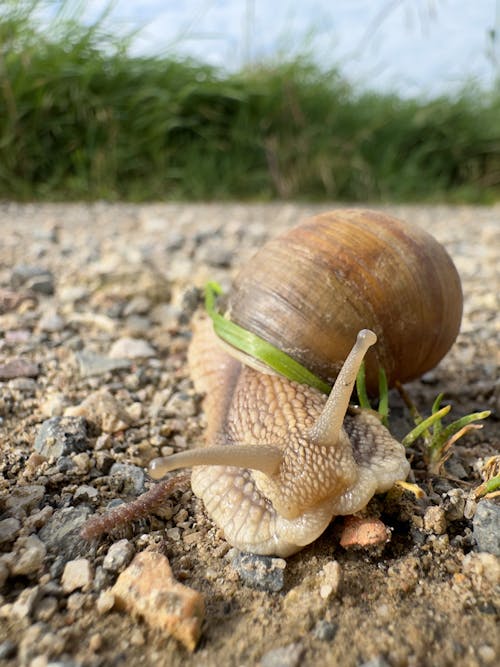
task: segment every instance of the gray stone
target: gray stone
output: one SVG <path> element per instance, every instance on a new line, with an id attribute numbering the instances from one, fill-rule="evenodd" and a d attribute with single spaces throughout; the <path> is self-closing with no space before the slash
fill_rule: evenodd
<path id="1" fill-rule="evenodd" d="M 13 640 L 7 640 L 0 643 L 0 660 L 10 660 L 14 658 L 17 652 L 17 645 Z"/>
<path id="2" fill-rule="evenodd" d="M 168 401 L 165 407 L 167 417 L 187 417 L 194 416 L 197 411 L 197 407 L 193 398 L 183 392 L 175 392 Z"/>
<path id="3" fill-rule="evenodd" d="M 302 657 L 304 650 L 303 646 L 299 643 L 293 643 L 286 646 L 271 650 L 262 656 L 261 663 L 261 667 L 298 667 L 301 663 Z"/>
<path id="4" fill-rule="evenodd" d="M 73 496 L 74 500 L 79 502 L 86 501 L 95 500 L 99 494 L 98 490 L 91 486 L 87 485 L 80 485 L 76 490 Z"/>
<path id="5" fill-rule="evenodd" d="M 335 637 L 338 629 L 338 625 L 332 623 L 323 619 L 323 620 L 318 621 L 314 628 L 313 632 L 313 636 L 318 639 L 324 641 L 332 641 Z"/>
<path id="6" fill-rule="evenodd" d="M 110 572 L 118 572 L 130 562 L 135 552 L 133 545 L 126 539 L 123 539 L 111 545 L 103 561 L 103 568 Z"/>
<path id="7" fill-rule="evenodd" d="M 46 548 L 44 543 L 35 535 L 31 535 L 27 537 L 20 537 L 15 544 L 15 549 L 16 557 L 11 566 L 11 575 L 18 576 L 29 575 L 35 573 L 42 567 L 46 553 Z"/>
<path id="8" fill-rule="evenodd" d="M 49 459 L 56 458 L 72 453 L 84 451 L 88 446 L 87 421 L 81 417 L 52 417 L 42 423 L 35 440 L 34 448 L 42 455 Z"/>
<path id="9" fill-rule="evenodd" d="M 20 521 L 18 519 L 11 517 L 0 521 L 0 544 L 8 543 L 14 541 L 20 529 L 21 525 Z"/>
<path id="10" fill-rule="evenodd" d="M 143 470 L 137 466 L 129 464 L 114 463 L 109 472 L 110 476 L 114 476 L 120 478 L 124 481 L 124 491 L 132 493 L 139 494 L 144 491 L 144 487 L 145 475 Z"/>
<path id="11" fill-rule="evenodd" d="M 31 615 L 39 599 L 40 599 L 41 591 L 39 585 L 31 588 L 27 588 L 23 589 L 12 606 L 12 615 L 19 619 L 27 618 Z"/>
<path id="12" fill-rule="evenodd" d="M 490 500 L 482 500 L 478 504 L 473 521 L 473 534 L 476 541 L 478 550 L 488 552 L 496 555 L 500 555 L 500 504 Z"/>
<path id="13" fill-rule="evenodd" d="M 26 265 L 18 265 L 12 270 L 11 277 L 11 286 L 15 289 L 21 287 L 46 295 L 54 295 L 54 278 L 51 272 L 41 267 Z"/>
<path id="14" fill-rule="evenodd" d="M 40 530 L 39 535 L 40 539 L 44 542 L 48 550 L 56 553 L 65 560 L 73 558 L 80 554 L 85 545 L 80 536 L 80 531 L 91 512 L 90 508 L 84 505 L 66 508 L 56 511 L 44 527 Z"/>
<path id="15" fill-rule="evenodd" d="M 36 392 L 37 387 L 37 383 L 34 379 L 25 377 L 19 377 L 9 381 L 9 389 L 21 392 L 26 396 L 34 396 Z"/>
<path id="16" fill-rule="evenodd" d="M 87 377 L 100 375 L 117 370 L 128 369 L 131 364 L 130 360 L 122 358 L 110 358 L 110 357 L 89 352 L 82 351 L 75 354 L 75 356 L 79 365 L 80 375 L 83 377 Z"/>
<path id="17" fill-rule="evenodd" d="M 45 486 L 39 485 L 27 485 L 25 486 L 17 486 L 12 489 L 4 502 L 6 508 L 9 512 L 9 514 L 16 516 L 23 515 L 27 512 L 39 506 L 40 503 L 45 493 Z"/>
<path id="18" fill-rule="evenodd" d="M 389 663 L 381 656 L 377 656 L 361 664 L 360 667 L 390 667 Z"/>
<path id="19" fill-rule="evenodd" d="M 0 380 L 10 380 L 21 377 L 26 377 L 31 378 L 39 376 L 39 368 L 38 364 L 23 358 L 19 357 L 0 364 Z"/>
<path id="20" fill-rule="evenodd" d="M 247 585 L 253 588 L 270 592 L 277 592 L 283 589 L 284 583 L 284 571 L 287 563 L 284 559 L 247 553 L 237 553 L 232 560 L 232 566 L 238 573 L 242 581 Z"/>
<path id="21" fill-rule="evenodd" d="M 65 326 L 65 321 L 56 311 L 50 311 L 43 314 L 38 323 L 38 327 L 41 331 L 50 332 L 59 332 L 63 330 Z"/>

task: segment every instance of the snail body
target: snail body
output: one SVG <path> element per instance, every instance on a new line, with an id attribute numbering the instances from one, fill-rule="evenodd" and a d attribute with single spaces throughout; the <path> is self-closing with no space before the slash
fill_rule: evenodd
<path id="1" fill-rule="evenodd" d="M 410 469 L 403 449 L 372 411 L 349 408 L 349 401 L 361 363 L 366 356 L 368 387 L 374 387 L 379 364 L 385 368 L 391 383 L 416 377 L 436 364 L 451 345 L 458 332 L 461 314 L 461 294 L 459 277 L 445 250 L 430 235 L 384 215 L 367 211 L 339 211 L 315 217 L 269 242 L 250 260 L 237 277 L 228 302 L 228 317 L 281 349 L 314 372 L 335 383 L 328 397 L 316 389 L 286 378 L 221 344 L 208 319 L 197 320 L 189 353 L 189 364 L 196 390 L 205 394 L 206 434 L 207 447 L 179 453 L 153 462 L 149 471 L 154 478 L 181 467 L 192 467 L 191 486 L 232 546 L 255 553 L 288 556 L 316 539 L 336 515 L 352 514 L 364 508 L 375 493 L 386 491 L 397 481 L 405 479 Z"/>

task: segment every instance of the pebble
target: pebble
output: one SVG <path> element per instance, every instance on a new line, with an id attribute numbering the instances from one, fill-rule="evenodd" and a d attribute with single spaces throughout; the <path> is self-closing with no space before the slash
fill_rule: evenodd
<path id="1" fill-rule="evenodd" d="M 47 522 L 53 514 L 54 510 L 50 505 L 46 505 L 40 510 L 32 514 L 26 519 L 24 523 L 24 527 L 30 530 L 37 530 L 43 527 Z"/>
<path id="2" fill-rule="evenodd" d="M 313 630 L 313 636 L 318 639 L 324 641 L 332 641 L 335 637 L 338 630 L 338 625 L 322 619 L 317 622 Z"/>
<path id="3" fill-rule="evenodd" d="M 345 548 L 363 548 L 381 545 L 389 541 L 391 534 L 389 530 L 381 520 L 373 517 L 364 518 L 352 515 L 345 517 L 340 539 L 340 545 Z"/>
<path id="4" fill-rule="evenodd" d="M 9 380 L 20 377 L 37 378 L 40 372 L 38 364 L 23 358 L 18 357 L 0 364 L 0 381 Z"/>
<path id="5" fill-rule="evenodd" d="M 108 475 L 120 478 L 124 481 L 124 492 L 133 493 L 137 495 L 144 491 L 145 474 L 143 470 L 137 466 L 130 464 L 114 463 L 111 467 Z"/>
<path id="6" fill-rule="evenodd" d="M 177 392 L 171 396 L 165 407 L 167 417 L 187 417 L 194 416 L 197 412 L 197 408 L 195 402 L 192 397 L 182 392 Z"/>
<path id="7" fill-rule="evenodd" d="M 35 450 L 48 459 L 55 459 L 72 453 L 81 452 L 88 448 L 89 442 L 87 424 L 86 420 L 79 416 L 67 416 L 63 417 L 57 416 L 44 421 L 41 426 L 37 434 L 34 445 Z"/>
<path id="8" fill-rule="evenodd" d="M 9 569 L 8 565 L 5 561 L 3 556 L 0 556 L 0 590 L 1 590 L 9 577 Z"/>
<path id="9" fill-rule="evenodd" d="M 41 591 L 39 586 L 32 587 L 23 589 L 16 600 L 12 605 L 11 610 L 12 615 L 20 619 L 27 618 L 31 616 L 38 601 L 40 599 Z"/>
<path id="10" fill-rule="evenodd" d="M 56 598 L 52 596 L 45 596 L 37 605 L 35 611 L 35 619 L 44 622 L 48 622 L 54 615 L 58 608 L 58 602 Z"/>
<path id="11" fill-rule="evenodd" d="M 127 429 L 132 423 L 131 419 L 125 408 L 111 393 L 106 390 L 99 390 L 88 395 L 80 405 L 70 407 L 65 410 L 65 415 L 83 417 L 94 424 L 103 431 L 107 433 L 113 433 Z"/>
<path id="12" fill-rule="evenodd" d="M 304 651 L 303 646 L 299 643 L 293 643 L 286 646 L 272 650 L 263 655 L 261 659 L 260 667 L 298 667 L 302 662 L 302 658 Z"/>
<path id="13" fill-rule="evenodd" d="M 22 287 L 29 290 L 49 296 L 54 294 L 54 278 L 52 273 L 48 270 L 42 267 L 27 265 L 19 265 L 14 267 L 11 273 L 11 286 L 15 289 Z"/>
<path id="14" fill-rule="evenodd" d="M 10 640 L 4 640 L 0 645 L 0 660 L 10 660 L 14 658 L 17 652 L 17 645 L 14 641 Z"/>
<path id="15" fill-rule="evenodd" d="M 79 589 L 85 591 L 89 589 L 92 582 L 92 571 L 90 561 L 84 558 L 79 558 L 68 562 L 67 562 L 64 568 L 61 581 L 63 591 L 66 593 L 71 593 Z"/>
<path id="16" fill-rule="evenodd" d="M 26 396 L 34 396 L 38 387 L 37 383 L 34 379 L 30 378 L 19 377 L 9 381 L 8 385 L 10 390 L 18 391 L 22 393 Z"/>
<path id="17" fill-rule="evenodd" d="M 91 486 L 87 485 L 82 485 L 78 487 L 73 495 L 73 499 L 78 502 L 85 501 L 91 501 L 96 499 L 99 494 L 98 490 Z"/>
<path id="18" fill-rule="evenodd" d="M 103 564 L 103 568 L 111 572 L 118 572 L 130 562 L 135 552 L 133 545 L 126 539 L 122 539 L 110 546 L 110 547 L 104 559 Z"/>
<path id="19" fill-rule="evenodd" d="M 230 267 L 231 263 L 234 258 L 234 253 L 232 249 L 222 246 L 219 240 L 211 242 L 208 242 L 201 246 L 197 254 L 197 258 L 200 262 L 209 264 L 211 266 L 225 268 Z"/>
<path id="20" fill-rule="evenodd" d="M 270 592 L 277 592 L 283 589 L 284 583 L 284 574 L 286 566 L 286 562 L 284 559 L 242 552 L 238 552 L 233 558 L 231 564 L 245 584 L 253 588 Z"/>
<path id="21" fill-rule="evenodd" d="M 50 333 L 60 332 L 65 328 L 66 324 L 64 320 L 57 312 L 53 311 L 48 311 L 43 314 L 38 323 L 38 328 L 42 331 Z"/>
<path id="22" fill-rule="evenodd" d="M 106 590 L 101 592 L 97 600 L 96 604 L 97 610 L 99 614 L 103 615 L 110 611 L 114 607 L 115 601 L 115 597 L 111 590 Z"/>
<path id="23" fill-rule="evenodd" d="M 138 295 L 131 298 L 126 305 L 122 314 L 126 317 L 133 315 L 146 315 L 150 310 L 152 306 L 151 300 L 147 297 L 143 295 Z"/>
<path id="24" fill-rule="evenodd" d="M 500 504 L 492 500 L 483 500 L 477 504 L 476 512 L 473 519 L 473 535 L 476 541 L 478 550 L 482 552 L 487 552 L 500 556 Z"/>
<path id="25" fill-rule="evenodd" d="M 480 658 L 483 664 L 487 665 L 494 664 L 498 658 L 498 654 L 493 646 L 485 644 L 480 646 L 477 650 L 478 655 Z"/>
<path id="26" fill-rule="evenodd" d="M 38 507 L 45 493 L 45 486 L 39 485 L 27 485 L 25 486 L 17 486 L 12 489 L 7 497 L 4 501 L 4 505 L 7 511 L 8 510 L 10 515 L 22 518 L 24 514 L 33 509 Z"/>
<path id="27" fill-rule="evenodd" d="M 426 509 L 423 519 L 423 527 L 425 532 L 440 535 L 446 533 L 447 527 L 446 514 L 444 508 L 436 505 L 437 506 L 431 506 Z"/>
<path id="28" fill-rule="evenodd" d="M 81 528 L 91 512 L 90 508 L 84 505 L 78 505 L 80 506 L 64 508 L 56 511 L 39 533 L 39 537 L 45 544 L 48 550 L 57 553 L 59 557 L 68 560 L 77 556 L 81 552 L 82 546 L 82 540 L 80 536 L 80 532 Z"/>
<path id="29" fill-rule="evenodd" d="M 319 573 L 320 583 L 320 597 L 326 600 L 337 593 L 339 589 L 341 581 L 341 569 L 340 564 L 336 561 L 327 562 Z"/>
<path id="30" fill-rule="evenodd" d="M 360 667 L 390 667 L 389 663 L 381 656 L 377 656 L 367 661 L 360 664 Z"/>
<path id="31" fill-rule="evenodd" d="M 156 352 L 146 340 L 138 338 L 122 337 L 115 341 L 109 352 L 109 357 L 114 358 L 138 359 L 145 358 L 156 357 Z"/>
<path id="32" fill-rule="evenodd" d="M 20 537 L 15 544 L 14 550 L 16 557 L 11 566 L 11 574 L 15 576 L 20 575 L 29 575 L 34 573 L 42 567 L 46 554 L 46 548 L 43 542 L 35 535 L 25 537 Z"/>
<path id="33" fill-rule="evenodd" d="M 86 287 L 82 286 L 73 286 L 69 285 L 67 286 L 61 286 L 58 290 L 58 297 L 61 302 L 66 303 L 72 303 L 84 300 L 88 298 L 90 293 Z"/>
<path id="34" fill-rule="evenodd" d="M 137 554 L 131 564 L 119 576 L 111 591 L 115 598 L 115 606 L 132 614 L 141 616 L 152 629 L 174 636 L 190 651 L 194 651 L 200 636 L 205 613 L 205 605 L 203 595 L 175 581 L 167 557 L 157 552 L 146 551 Z"/>
<path id="35" fill-rule="evenodd" d="M 148 317 L 137 315 L 129 315 L 126 319 L 124 326 L 124 329 L 129 335 L 134 336 L 145 334 L 151 329 L 151 321 Z"/>
<path id="36" fill-rule="evenodd" d="M 59 392 L 56 392 L 46 395 L 39 405 L 39 409 L 42 415 L 48 418 L 58 416 L 62 416 L 66 403 L 66 399 L 65 395 Z"/>
<path id="37" fill-rule="evenodd" d="M 459 488 L 448 490 L 444 502 L 445 514 L 447 521 L 458 521 L 463 519 L 466 501 L 466 495 L 463 490 Z"/>
<path id="38" fill-rule="evenodd" d="M 0 521 L 0 544 L 8 543 L 14 541 L 20 529 L 21 525 L 20 521 L 14 517 L 10 517 Z"/>
<path id="39" fill-rule="evenodd" d="M 101 375 L 106 373 L 130 368 L 131 363 L 128 359 L 120 358 L 110 358 L 109 356 L 101 355 L 86 351 L 75 352 L 75 357 L 79 366 L 79 369 L 81 377 L 88 377 Z"/>

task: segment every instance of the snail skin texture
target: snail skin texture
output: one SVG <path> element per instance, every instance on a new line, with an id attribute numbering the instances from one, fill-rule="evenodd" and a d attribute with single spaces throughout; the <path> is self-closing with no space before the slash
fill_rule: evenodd
<path id="1" fill-rule="evenodd" d="M 268 340 L 323 377 L 336 379 L 329 396 L 267 370 L 260 363 L 247 365 L 240 355 L 221 343 L 207 318 L 197 318 L 189 354 L 190 371 L 197 391 L 205 394 L 204 407 L 207 419 L 206 446 L 153 461 L 149 472 L 157 479 L 170 470 L 192 466 L 191 483 L 194 493 L 201 498 L 210 517 L 224 532 L 228 542 L 244 551 L 287 557 L 318 538 L 335 516 L 351 514 L 363 509 L 375 493 L 387 491 L 397 481 L 406 479 L 409 469 L 403 446 L 393 438 L 374 411 L 348 407 L 358 370 L 365 356 L 372 376 L 379 362 L 388 371 L 390 382 L 412 378 L 435 365 L 452 344 L 459 330 L 462 305 L 460 282 L 452 261 L 437 241 L 423 231 L 376 212 L 357 210 L 337 211 L 312 218 L 266 244 L 241 271 L 229 296 L 229 317 Z M 341 351 L 321 349 L 332 338 Z M 298 334 L 292 343 L 294 326 Z M 431 342 L 421 340 L 428 333 Z"/>

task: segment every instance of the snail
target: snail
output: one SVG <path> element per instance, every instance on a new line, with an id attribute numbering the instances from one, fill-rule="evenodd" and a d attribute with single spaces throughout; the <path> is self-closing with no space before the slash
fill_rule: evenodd
<path id="1" fill-rule="evenodd" d="M 227 318 L 278 347 L 328 382 L 335 381 L 328 397 L 315 388 L 283 377 L 248 355 L 221 342 L 208 319 L 197 320 L 189 352 L 189 366 L 196 390 L 205 394 L 204 405 L 207 419 L 206 446 L 152 461 L 149 474 L 156 479 L 177 468 L 192 467 L 191 487 L 202 500 L 208 513 L 234 547 L 257 554 L 289 556 L 316 539 L 336 515 L 352 514 L 364 508 L 375 493 L 387 491 L 395 482 L 406 478 L 409 468 L 404 449 L 371 410 L 348 407 L 360 364 L 366 358 L 367 389 L 375 390 L 378 367 L 384 367 L 390 385 L 416 378 L 435 366 L 452 345 L 458 333 L 463 308 L 459 276 L 445 249 L 425 231 L 378 212 L 354 209 L 333 211 L 312 218 L 266 243 L 240 271 L 228 299 Z"/>
<path id="2" fill-rule="evenodd" d="M 379 368 L 385 369 L 389 386 L 415 378 L 434 367 L 453 344 L 460 326 L 463 301 L 459 276 L 445 249 L 427 232 L 381 213 L 356 209 L 332 211 L 309 219 L 266 243 L 239 271 L 229 296 L 225 318 L 276 347 L 307 368 L 319 382 L 333 384 L 327 396 L 315 387 L 285 377 L 249 354 L 220 340 L 207 316 L 197 318 L 187 359 L 196 390 L 204 395 L 207 446 L 151 461 L 149 474 L 157 480 L 173 469 L 191 467 L 191 488 L 203 501 L 208 515 L 223 530 L 228 543 L 242 550 L 264 555 L 289 556 L 317 539 L 335 516 L 352 514 L 364 509 L 374 494 L 389 490 L 395 482 L 406 479 L 410 469 L 403 446 L 393 437 L 375 412 L 348 405 L 358 372 L 365 359 L 367 389 L 376 392 Z M 175 488 L 175 477 L 149 492 L 152 498 L 134 501 L 140 514 Z M 114 522 L 114 517 L 95 520 L 84 533 L 90 537 Z M 133 517 L 135 509 L 115 511 Z"/>

